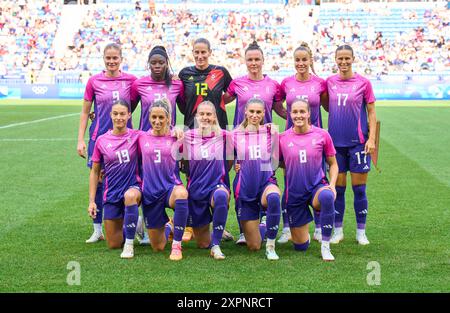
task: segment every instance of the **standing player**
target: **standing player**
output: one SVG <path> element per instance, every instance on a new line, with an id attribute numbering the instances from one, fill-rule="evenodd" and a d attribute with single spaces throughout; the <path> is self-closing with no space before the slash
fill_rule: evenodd
<path id="1" fill-rule="evenodd" d="M 320 108 L 321 104 L 327 101 L 326 92 L 326 85 L 325 80 L 317 76 L 314 70 L 312 51 L 306 42 L 302 42 L 298 48 L 294 52 L 294 62 L 296 71 L 295 75 L 286 78 L 282 81 L 281 86 L 283 96 L 286 100 L 287 111 L 290 112 L 292 104 L 296 99 L 305 99 L 309 104 L 311 111 L 311 124 L 322 129 L 322 121 Z M 282 234 L 278 241 L 280 243 L 284 243 L 288 241 L 291 236 L 289 230 L 289 225 L 286 216 L 285 208 L 282 209 L 284 226 Z M 321 241 L 320 211 L 314 210 L 315 230 L 313 237 L 314 240 Z M 286 130 L 293 126 L 292 119 L 288 113 L 286 124 Z"/>
<path id="2" fill-rule="evenodd" d="M 279 258 L 275 251 L 275 240 L 277 235 L 280 219 L 280 191 L 277 185 L 273 166 L 271 162 L 273 150 L 278 146 L 278 136 L 272 136 L 278 133 L 268 124 L 264 125 L 265 102 L 258 98 L 251 98 L 245 106 L 245 113 L 244 120 L 233 132 L 233 142 L 237 157 L 236 161 L 239 167 L 239 171 L 235 179 L 235 198 L 237 202 L 238 218 L 242 226 L 247 246 L 252 252 L 260 249 L 262 240 L 259 227 L 260 211 L 267 208 L 267 232 L 266 255 L 269 260 L 278 260 Z M 272 145 L 275 140 L 276 146 Z"/>
<path id="3" fill-rule="evenodd" d="M 376 123 L 375 98 L 370 81 L 358 74 L 353 72 L 352 67 L 354 60 L 353 50 L 348 44 L 337 47 L 335 58 L 339 73 L 330 77 L 326 80 L 329 99 L 329 105 L 323 107 L 329 112 L 328 129 L 336 148 L 339 173 L 336 185 L 337 196 L 335 205 L 337 210 L 332 243 L 338 243 L 344 239 L 343 228 L 343 220 L 345 208 L 345 195 L 347 175 L 347 171 L 350 171 L 352 187 L 354 195 L 354 207 L 357 224 L 356 239 L 359 244 L 364 245 L 369 244 L 365 231 L 368 203 L 366 193 L 366 186 L 368 174 L 370 167 L 371 155 L 375 149 L 375 131 Z"/>
<path id="4" fill-rule="evenodd" d="M 308 206 L 321 211 L 320 220 L 322 234 L 321 249 L 322 258 L 326 261 L 333 261 L 334 257 L 330 250 L 330 240 L 335 211 L 334 202 L 336 193 L 335 186 L 338 173 L 338 166 L 335 156 L 336 152 L 331 138 L 327 131 L 310 124 L 310 109 L 306 100 L 298 99 L 291 104 L 291 110 L 290 114 L 293 122 L 293 126 L 280 135 L 280 160 L 284 164 L 286 176 L 286 207 L 294 248 L 298 251 L 306 251 L 310 243 L 309 228 L 308 223 L 313 220 Z M 324 154 L 329 168 L 330 179 L 328 183 L 323 167 L 323 160 Z"/>
<path id="5" fill-rule="evenodd" d="M 113 103 L 121 100 L 126 102 L 130 108 L 130 92 L 132 83 L 136 80 L 135 76 L 125 73 L 120 70 L 120 65 L 122 61 L 122 51 L 120 45 L 113 43 L 109 43 L 104 49 L 103 58 L 106 69 L 100 73 L 93 76 L 87 82 L 82 110 L 80 116 L 77 151 L 81 157 L 86 158 L 86 146 L 84 141 L 84 137 L 86 130 L 92 104 L 94 104 L 94 118 L 89 130 L 89 142 L 87 154 L 88 159 L 87 164 L 89 168 L 93 167 L 91 159 L 95 143 L 98 137 L 112 128 L 112 124 L 110 114 Z M 90 238 L 85 242 L 92 243 L 105 239 L 102 232 L 103 207 L 102 200 L 103 186 L 101 177 L 100 178 L 95 199 L 96 199 L 96 206 L 98 211 L 96 217 L 93 221 L 94 231 Z M 128 127 L 132 128 L 131 119 L 128 119 Z"/>
<path id="6" fill-rule="evenodd" d="M 218 260 L 226 258 L 220 249 L 220 245 L 228 214 L 229 188 L 225 183 L 225 177 L 228 171 L 225 161 L 232 158 L 232 147 L 227 147 L 231 140 L 228 132 L 220 128 L 218 122 L 214 104 L 209 101 L 204 101 L 198 105 L 196 112 L 196 123 L 198 127 L 185 133 L 183 148 L 183 158 L 189 161 L 190 174 L 188 180 L 187 188 L 189 193 L 189 215 L 188 222 L 193 228 L 195 240 L 200 248 L 206 248 L 211 247 L 211 256 Z M 213 228 L 212 237 L 210 233 L 210 224 L 212 220 Z"/>
<path id="7" fill-rule="evenodd" d="M 209 64 L 209 58 L 212 53 L 211 46 L 208 40 L 204 38 L 199 38 L 194 41 L 193 48 L 193 53 L 195 65 L 184 68 L 180 71 L 179 76 L 184 85 L 186 106 L 184 114 L 184 125 L 191 129 L 194 128 L 194 120 L 199 104 L 204 101 L 209 101 L 214 104 L 217 114 L 217 118 L 220 128 L 225 129 L 228 124 L 223 93 L 227 91 L 232 79 L 227 69 L 221 66 Z"/>
<path id="8" fill-rule="evenodd" d="M 133 242 L 135 237 L 137 223 L 139 214 L 138 209 L 141 200 L 140 181 L 138 174 L 138 145 L 139 131 L 133 130 L 127 127 L 127 123 L 131 117 L 128 102 L 120 101 L 113 105 L 110 114 L 114 128 L 97 138 L 92 155 L 92 166 L 89 183 L 89 202 L 88 213 L 94 219 L 99 215 L 95 200 L 102 166 L 104 166 L 104 179 L 105 185 L 103 199 L 106 238 L 109 248 L 114 249 L 119 248 L 123 245 L 124 233 L 126 238 L 121 258 L 132 258 L 134 254 Z"/>
<path id="9" fill-rule="evenodd" d="M 245 118 L 245 108 L 246 104 L 249 100 L 254 98 L 261 99 L 265 106 L 264 123 L 272 123 L 272 109 L 280 116 L 286 119 L 286 111 L 283 107 L 284 97 L 283 99 L 281 88 L 279 83 L 263 73 L 264 57 L 263 52 L 255 40 L 253 43 L 249 45 L 245 51 L 245 60 L 248 72 L 246 76 L 237 78 L 232 81 L 225 95 L 225 102 L 228 103 L 236 99 L 236 103 L 234 119 L 233 123 L 234 127 L 242 123 Z M 238 219 L 238 223 L 240 230 L 240 235 L 237 244 L 245 244 L 245 237 Z"/>
<path id="10" fill-rule="evenodd" d="M 172 80 L 172 75 L 170 71 L 170 65 L 167 53 L 163 46 L 156 46 L 149 52 L 148 63 L 148 67 L 150 70 L 150 75 L 137 79 L 133 84 L 131 90 L 131 100 L 134 108 L 140 100 L 141 104 L 141 113 L 139 130 L 148 131 L 151 127 L 149 120 L 149 109 L 153 102 L 166 98 L 172 106 L 171 109 L 172 114 L 171 119 L 171 124 L 173 127 L 176 123 L 176 108 L 175 104 L 177 103 L 182 113 L 184 110 L 184 89 L 181 80 Z"/>
<path id="11" fill-rule="evenodd" d="M 174 216 L 173 221 L 174 227 L 173 232 L 174 232 L 170 259 L 177 261 L 182 259 L 182 254 L 181 243 L 184 230 L 186 225 L 188 213 L 188 194 L 186 189 L 183 185 L 179 176 L 177 160 L 177 151 L 180 145 L 177 142 L 177 138 L 171 135 L 170 127 L 171 123 L 171 109 L 165 100 L 156 100 L 150 108 L 149 114 L 151 129 L 141 135 L 139 139 L 139 149 L 141 154 L 142 166 L 143 213 L 145 222 L 149 235 L 152 248 L 156 251 L 162 251 L 166 245 L 168 234 L 165 230 L 165 226 L 169 219 L 164 208 L 169 207 L 174 209 Z"/>
<path id="12" fill-rule="evenodd" d="M 226 129 L 228 122 L 223 94 L 228 88 L 232 80 L 232 78 L 227 69 L 221 66 L 209 64 L 209 59 L 212 53 L 210 42 L 204 38 L 197 38 L 193 44 L 193 54 L 195 65 L 183 68 L 179 74 L 179 78 L 183 83 L 185 100 L 184 121 L 184 125 L 191 129 L 194 128 L 194 122 L 199 104 L 204 101 L 209 101 L 214 104 L 218 122 L 221 129 Z M 224 240 L 233 240 L 232 234 L 225 230 L 224 235 Z M 189 171 L 186 162 L 183 162 L 183 170 L 188 177 Z M 227 171 L 225 178 L 225 183 L 229 188 L 229 177 Z"/>

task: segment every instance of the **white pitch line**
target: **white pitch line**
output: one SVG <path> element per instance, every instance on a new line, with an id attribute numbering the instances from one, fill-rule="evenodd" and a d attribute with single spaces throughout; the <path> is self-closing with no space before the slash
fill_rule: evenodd
<path id="1" fill-rule="evenodd" d="M 0 138 L 0 142 L 24 142 L 29 141 L 33 142 L 42 141 L 77 141 L 77 139 L 75 138 Z"/>
<path id="2" fill-rule="evenodd" d="M 13 127 L 31 124 L 36 123 L 43 122 L 51 120 L 63 118 L 73 116 L 81 114 L 79 113 L 71 113 L 73 114 L 68 114 L 50 117 L 42 119 L 29 121 L 25 122 L 9 124 L 9 125 L 0 126 L 0 129 L 4 129 Z"/>

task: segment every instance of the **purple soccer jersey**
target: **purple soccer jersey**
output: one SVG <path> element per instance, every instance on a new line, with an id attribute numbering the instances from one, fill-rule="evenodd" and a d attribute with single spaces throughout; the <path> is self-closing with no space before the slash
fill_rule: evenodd
<path id="1" fill-rule="evenodd" d="M 273 144 L 274 140 L 278 140 L 277 136 L 272 136 L 270 127 L 262 126 L 258 132 L 250 132 L 242 130 L 237 130 L 233 131 L 233 140 L 236 156 L 236 162 L 241 166 L 236 178 L 235 197 L 247 201 L 257 200 L 259 194 L 267 183 L 271 182 L 276 183 L 274 175 L 274 170 L 271 162 L 272 150 L 278 143 Z"/>
<path id="2" fill-rule="evenodd" d="M 151 125 L 149 121 L 149 109 L 154 101 L 165 98 L 169 100 L 172 106 L 172 120 L 171 124 L 173 127 L 176 123 L 176 102 L 180 103 L 184 97 L 184 90 L 183 83 L 179 80 L 173 80 L 171 86 L 167 88 L 165 81 L 154 81 L 149 75 L 136 80 L 132 85 L 131 92 L 131 101 L 141 101 L 141 113 L 139 129 L 145 131 L 151 129 Z"/>
<path id="3" fill-rule="evenodd" d="M 244 76 L 234 79 L 231 83 L 227 91 L 231 96 L 236 96 L 236 105 L 233 125 L 236 127 L 238 125 L 245 119 L 245 104 L 252 98 L 260 98 L 265 104 L 265 112 L 264 123 L 272 123 L 272 107 L 274 103 L 283 100 L 283 98 L 280 84 L 266 75 L 265 74 L 263 79 L 258 81 L 252 80 L 247 76 Z"/>
<path id="4" fill-rule="evenodd" d="M 89 132 L 91 140 L 95 141 L 97 137 L 107 132 L 108 130 L 113 128 L 110 114 L 112 106 L 117 101 L 122 100 L 128 103 L 130 109 L 130 96 L 132 83 L 136 80 L 135 76 L 127 73 L 121 72 L 120 76 L 116 77 L 107 77 L 104 71 L 89 78 L 85 89 L 84 100 L 94 102 L 94 107 L 95 117 L 91 124 Z M 127 125 L 128 128 L 132 128 L 131 118 Z"/>
<path id="5" fill-rule="evenodd" d="M 231 133 L 221 129 L 218 134 L 213 133 L 209 136 L 201 136 L 197 129 L 186 131 L 183 146 L 183 158 L 189 161 L 189 178 L 187 186 L 190 198 L 197 200 L 202 200 L 209 195 L 210 191 L 220 185 L 225 185 L 225 175 L 227 174 L 224 160 L 228 159 L 232 159 L 233 151 Z"/>
<path id="6" fill-rule="evenodd" d="M 349 147 L 365 143 L 368 138 L 368 121 L 366 109 L 367 103 L 375 103 L 375 98 L 370 81 L 360 75 L 355 73 L 352 78 L 344 80 L 338 74 L 330 77 L 326 80 L 329 99 L 329 108 L 328 129 L 331 136 L 336 147 Z"/>
<path id="7" fill-rule="evenodd" d="M 144 204 L 151 203 L 158 199 L 173 186 L 182 184 L 179 174 L 177 160 L 179 144 L 177 142 L 177 138 L 170 135 L 162 136 L 156 136 L 152 134 L 152 130 L 141 133 L 138 143 L 142 166 L 141 169 L 143 197 Z"/>
<path id="8" fill-rule="evenodd" d="M 321 128 L 323 127 L 321 117 L 320 104 L 320 96 L 326 89 L 326 83 L 323 79 L 311 74 L 309 80 L 305 81 L 300 81 L 296 79 L 295 75 L 285 78 L 281 84 L 281 89 L 286 100 L 287 109 L 288 115 L 287 113 L 286 130 L 293 126 L 293 124 L 290 115 L 292 104 L 296 99 L 304 99 L 308 101 L 311 111 L 311 124 Z"/>
<path id="9" fill-rule="evenodd" d="M 94 149 L 92 160 L 97 163 L 103 163 L 105 172 L 103 182 L 104 190 L 103 201 L 111 203 L 122 201 L 125 193 L 131 186 L 139 186 L 141 182 L 138 171 L 138 139 L 140 135 L 138 130 L 127 129 L 127 133 L 120 135 L 114 135 L 111 130 L 104 134 L 98 137 Z"/>
<path id="10" fill-rule="evenodd" d="M 331 138 L 327 131 L 311 125 L 311 129 L 306 134 L 296 134 L 292 127 L 280 135 L 280 160 L 284 160 L 286 171 L 286 182 L 285 191 L 287 204 L 293 203 L 293 204 L 307 200 L 305 197 L 309 197 L 311 193 L 317 185 L 325 180 L 326 176 L 323 170 L 323 157 L 335 156 L 336 152 Z"/>

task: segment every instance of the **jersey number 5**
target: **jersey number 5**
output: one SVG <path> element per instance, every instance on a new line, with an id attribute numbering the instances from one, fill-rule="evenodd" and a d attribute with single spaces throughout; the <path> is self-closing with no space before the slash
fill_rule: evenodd
<path id="1" fill-rule="evenodd" d="M 196 89 L 196 95 L 199 96 L 199 95 L 203 96 L 207 96 L 207 90 L 208 86 L 207 83 L 195 83 Z"/>

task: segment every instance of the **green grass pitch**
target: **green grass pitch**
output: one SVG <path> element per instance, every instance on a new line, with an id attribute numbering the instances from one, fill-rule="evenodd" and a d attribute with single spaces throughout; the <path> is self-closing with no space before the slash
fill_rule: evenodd
<path id="1" fill-rule="evenodd" d="M 193 241 L 184 245 L 183 260 L 175 263 L 169 260 L 169 245 L 163 253 L 154 253 L 150 247 L 135 246 L 135 259 L 129 260 L 120 259 L 120 250 L 108 250 L 105 242 L 90 245 L 83 243 L 91 234 L 92 226 L 86 211 L 88 196 L 88 171 L 84 161 L 76 154 L 76 140 L 81 102 L 64 100 L 52 101 L 37 101 L 2 100 L 0 104 L 1 215 L 0 240 L 0 292 L 310 292 L 450 292 L 450 147 L 450 103 L 441 101 L 427 102 L 378 102 L 377 115 L 382 124 L 379 163 L 382 172 L 370 171 L 368 186 L 369 210 L 367 232 L 371 245 L 359 247 L 355 240 L 355 218 L 351 188 L 347 187 L 347 206 L 344 225 L 345 241 L 331 247 L 337 261 L 328 264 L 321 260 L 319 243 L 313 242 L 306 253 L 295 252 L 291 243 L 276 246 L 280 261 L 272 262 L 265 259 L 264 250 L 254 253 L 231 242 L 225 242 L 222 249 L 228 258 L 219 262 L 209 257 L 209 251 L 197 249 Z M 72 260 L 80 264 L 80 285 L 71 285 L 66 282 L 71 269 L 68 265 Z M 227 227 L 235 236 L 238 232 L 234 209 L 230 209 Z M 372 260 L 380 265 L 379 286 L 368 283 L 373 273 Z"/>

